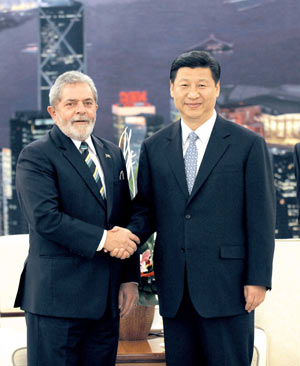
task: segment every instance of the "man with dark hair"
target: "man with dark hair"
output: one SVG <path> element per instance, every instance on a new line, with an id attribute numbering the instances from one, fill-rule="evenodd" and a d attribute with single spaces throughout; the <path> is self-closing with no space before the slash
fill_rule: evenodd
<path id="1" fill-rule="evenodd" d="M 110 142 L 92 135 L 98 109 L 96 88 L 91 78 L 77 71 L 70 71 L 59 76 L 50 90 L 50 105 L 48 110 L 55 124 L 48 134 L 25 147 L 19 156 L 16 173 L 16 185 L 21 207 L 28 222 L 30 246 L 29 253 L 22 275 L 15 305 L 25 310 L 27 329 L 27 346 L 28 366 L 115 366 L 119 332 L 119 317 L 128 314 L 136 303 L 138 296 L 137 283 L 139 279 L 139 257 L 135 250 L 140 240 L 128 230 L 120 228 L 128 223 L 131 206 L 125 163 L 120 149 Z"/>
<path id="2" fill-rule="evenodd" d="M 167 366 L 249 366 L 252 360 L 254 329 L 254 310 L 264 299 L 266 290 L 271 288 L 271 280 L 274 243 L 275 215 L 275 203 L 272 172 L 266 143 L 262 137 L 243 127 L 224 119 L 216 113 L 215 106 L 220 90 L 220 64 L 206 52 L 193 51 L 179 56 L 172 64 L 170 75 L 170 93 L 181 116 L 181 120 L 165 128 L 143 142 L 140 157 L 138 179 L 138 193 L 134 200 L 134 212 L 128 228 L 144 241 L 151 233 L 157 232 L 154 254 L 154 269 L 157 283 L 160 309 L 163 318 Z"/>

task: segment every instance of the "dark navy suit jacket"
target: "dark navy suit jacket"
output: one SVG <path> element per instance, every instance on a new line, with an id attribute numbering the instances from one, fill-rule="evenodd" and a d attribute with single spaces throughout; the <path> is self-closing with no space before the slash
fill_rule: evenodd
<path id="1" fill-rule="evenodd" d="M 139 283 L 139 259 L 137 253 L 129 259 L 123 261 L 111 257 L 103 251 L 96 251 L 101 239 L 104 229 L 109 229 L 116 225 L 123 226 L 128 223 L 131 208 L 131 204 L 124 159 L 119 148 L 108 141 L 91 136 L 104 172 L 107 202 L 103 201 L 89 169 L 73 142 L 61 132 L 55 125 L 48 134 L 24 148 L 19 157 L 16 174 L 16 183 L 20 204 L 29 226 L 30 250 L 21 278 L 15 305 L 29 312 L 44 315 L 73 318 L 100 318 L 104 312 L 109 299 L 113 314 L 118 314 L 118 294 L 120 283 L 134 281 Z"/>
<path id="2" fill-rule="evenodd" d="M 263 138 L 251 131 L 218 116 L 214 127 L 191 194 L 189 197 L 185 175 L 180 122 L 174 123 L 144 141 L 141 150 L 138 179 L 138 193 L 134 201 L 134 211 L 129 228 L 143 240 L 153 231 L 158 232 L 154 252 L 154 269 L 158 287 L 160 311 L 163 316 L 172 317 L 176 314 L 183 296 L 185 271 L 191 299 L 198 313 L 204 317 L 221 317 L 244 313 L 245 303 L 243 291 L 243 285 L 261 285 L 271 289 L 271 279 L 274 244 L 275 214 L 275 201 L 272 170 L 266 144 Z"/>

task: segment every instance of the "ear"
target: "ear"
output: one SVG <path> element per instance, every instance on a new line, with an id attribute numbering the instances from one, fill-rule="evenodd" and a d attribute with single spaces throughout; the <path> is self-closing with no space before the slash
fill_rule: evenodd
<path id="1" fill-rule="evenodd" d="M 174 84 L 170 79 L 170 94 L 172 98 L 175 96 L 173 95 L 174 93 Z"/>
<path id="2" fill-rule="evenodd" d="M 218 81 L 216 85 L 216 93 L 217 99 L 219 97 L 220 93 L 220 81 Z"/>
<path id="3" fill-rule="evenodd" d="M 57 116 L 55 108 L 53 106 L 49 106 L 48 105 L 47 110 L 54 122 L 56 122 L 56 117 L 57 119 L 56 115 Z"/>

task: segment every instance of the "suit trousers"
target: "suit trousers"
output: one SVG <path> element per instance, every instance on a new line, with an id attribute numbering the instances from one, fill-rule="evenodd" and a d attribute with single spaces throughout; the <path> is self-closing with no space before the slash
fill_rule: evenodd
<path id="1" fill-rule="evenodd" d="M 219 318 L 202 318 L 193 307 L 187 288 L 185 284 L 184 296 L 178 312 L 174 318 L 169 318 L 163 317 L 164 330 L 166 354 L 166 366 L 250 366 L 253 354 L 254 338 L 254 312 L 234 316 Z"/>
<path id="2" fill-rule="evenodd" d="M 38 315 L 27 312 L 25 314 L 27 326 L 27 354 L 28 366 L 114 366 L 117 353 L 119 330 L 119 317 L 112 318 L 109 314 L 105 314 L 102 318 L 97 320 L 87 319 L 74 319 L 58 318 Z"/>

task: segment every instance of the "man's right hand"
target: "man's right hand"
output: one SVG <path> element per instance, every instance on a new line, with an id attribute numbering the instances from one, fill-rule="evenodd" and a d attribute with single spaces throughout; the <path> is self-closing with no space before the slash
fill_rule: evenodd
<path id="1" fill-rule="evenodd" d="M 136 250 L 137 246 L 140 242 L 139 238 L 129 230 L 121 227 L 115 226 L 112 230 L 107 231 L 107 235 L 106 240 L 103 247 L 104 251 L 109 252 L 111 256 L 121 259 L 125 259 L 130 257 Z"/>

